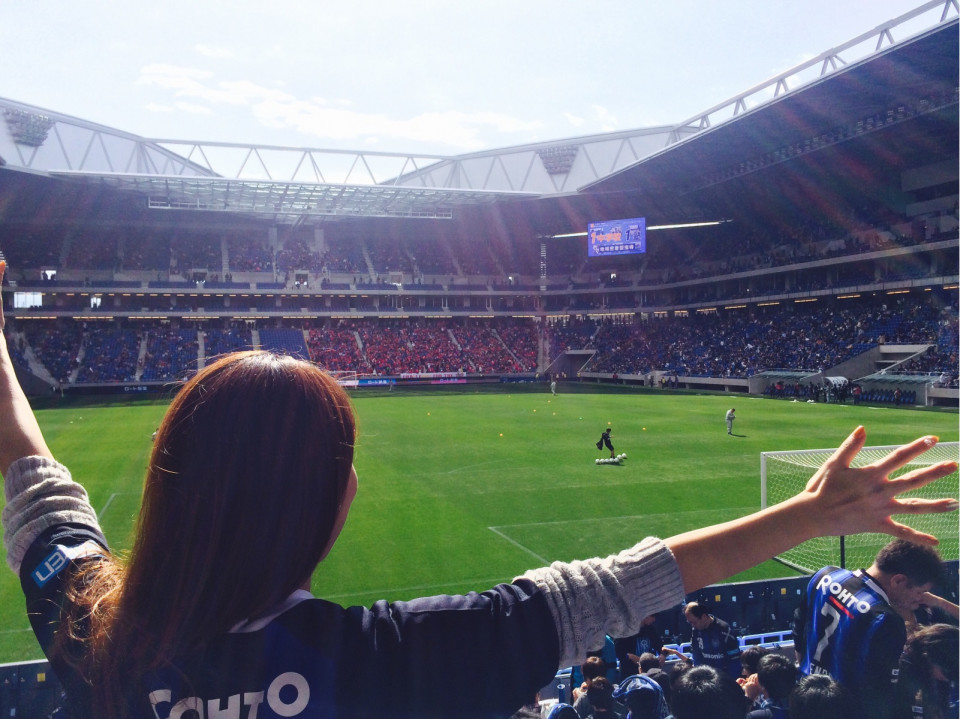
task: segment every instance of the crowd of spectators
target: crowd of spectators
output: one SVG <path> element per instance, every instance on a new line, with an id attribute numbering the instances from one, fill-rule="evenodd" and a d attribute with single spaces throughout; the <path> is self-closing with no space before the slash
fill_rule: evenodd
<path id="1" fill-rule="evenodd" d="M 114 231 L 102 229 L 94 234 L 80 231 L 70 234 L 67 240 L 67 252 L 63 263 L 63 267 L 96 270 L 119 270 L 121 266 L 121 256 L 120 249 L 121 235 Z"/>
<path id="2" fill-rule="evenodd" d="M 253 349 L 253 339 L 251 330 L 244 325 L 238 324 L 224 329 L 216 328 L 207 329 L 203 331 L 204 347 L 205 358 L 210 358 L 236 351 Z"/>
<path id="3" fill-rule="evenodd" d="M 406 372 L 467 372 L 470 368 L 470 362 L 466 353 L 457 346 L 442 323 L 425 325 L 398 322 L 380 326 L 363 325 L 359 330 L 364 352 L 375 374 L 390 375 Z"/>
<path id="4" fill-rule="evenodd" d="M 135 381 L 138 370 L 139 355 L 142 336 L 138 330 L 92 325 L 85 330 L 83 354 L 76 380 L 77 383 L 125 382 Z"/>
<path id="5" fill-rule="evenodd" d="M 413 238 L 405 241 L 407 252 L 412 259 L 413 263 L 420 274 L 435 275 L 456 275 L 456 267 L 448 243 L 442 238 Z"/>
<path id="6" fill-rule="evenodd" d="M 364 375 L 373 371 L 361 348 L 356 330 L 348 326 L 341 325 L 333 328 L 314 328 L 309 331 L 308 342 L 308 348 L 311 360 L 329 371 L 338 372 L 355 372 Z"/>
<path id="7" fill-rule="evenodd" d="M 515 353 L 514 346 L 505 342 L 497 332 L 486 327 L 453 327 L 450 331 L 454 339 L 469 361 L 471 370 L 480 373 L 515 373 L 536 371 L 536 359 L 525 367 Z M 517 334 L 517 339 L 521 340 L 521 346 L 515 348 L 523 352 L 522 343 L 523 337 Z"/>
<path id="8" fill-rule="evenodd" d="M 328 239 L 327 249 L 319 260 L 320 270 L 325 273 L 367 274 L 368 269 L 360 241 L 352 239 Z"/>
<path id="9" fill-rule="evenodd" d="M 66 226 L 49 228 L 41 237 L 31 228 L 11 226 L 0 228 L 0 249 L 28 280 L 32 269 L 64 269 L 95 272 L 154 271 L 194 279 L 191 270 L 217 275 L 235 272 L 269 274 L 292 286 L 295 271 L 338 282 L 337 274 L 361 277 L 401 273 L 404 277 L 451 278 L 449 284 L 485 286 L 490 277 L 538 278 L 545 268 L 550 289 L 597 289 L 597 295 L 549 296 L 544 300 L 550 311 L 634 307 L 641 301 L 637 292 L 602 292 L 614 288 L 659 288 L 641 300 L 646 306 L 717 302 L 749 296 L 855 287 L 866 284 L 955 275 L 959 269 L 956 254 L 942 251 L 890 257 L 863 257 L 865 253 L 924 244 L 957 237 L 957 212 L 910 218 L 893 213 L 883 205 L 854 207 L 848 205 L 835 207 L 829 215 L 804 217 L 774 211 L 758 225 L 742 219 L 717 226 L 673 229 L 649 237 L 646 255 L 587 257 L 584 238 L 551 238 L 546 244 L 546 256 L 540 257 L 544 240 L 534 237 L 506 237 L 474 227 L 468 235 L 368 236 L 330 232 L 319 245 L 310 230 L 299 228 L 283 233 L 274 247 L 262 230 L 205 231 L 197 229 L 143 229 L 134 225 L 93 230 Z M 705 278 L 725 278 L 743 272 L 753 272 L 746 287 L 732 278 L 700 283 Z M 507 291 L 523 286 L 504 279 L 495 285 Z M 851 261 L 827 266 L 815 263 L 846 256 Z M 804 265 L 779 272 L 759 272 L 794 265 Z"/>
<path id="10" fill-rule="evenodd" d="M 637 673 L 629 675 L 619 672 L 615 663 L 607 663 L 599 656 L 590 656 L 579 669 L 584 681 L 573 688 L 570 703 L 544 704 L 542 710 L 535 699 L 516 712 L 510 719 L 625 719 L 796 719 L 836 719 L 856 715 L 855 693 L 828 675 L 801 676 L 789 652 L 753 645 L 742 652 L 745 670 L 738 677 L 709 663 L 692 661 L 686 656 L 677 662 L 669 649 L 635 655 Z M 937 703 L 929 700 L 925 703 L 931 708 Z"/>
<path id="11" fill-rule="evenodd" d="M 484 237 L 473 236 L 471 237 L 453 237 L 450 242 L 453 254 L 457 259 L 461 273 L 469 277 L 497 275 L 503 273 L 503 268 L 498 266 L 497 261 L 491 252 L 489 243 Z"/>
<path id="12" fill-rule="evenodd" d="M 375 272 L 386 274 L 393 272 L 401 272 L 412 273 L 413 267 L 409 257 L 403 249 L 399 240 L 395 238 L 381 238 L 379 239 L 367 239 L 365 243 Z"/>
<path id="13" fill-rule="evenodd" d="M 68 383 L 71 373 L 79 367 L 78 359 L 83 335 L 83 327 L 77 322 L 62 323 L 53 332 L 34 323 L 24 323 L 24 336 L 31 347 L 37 360 L 45 367 L 53 379 L 63 385 Z"/>
<path id="14" fill-rule="evenodd" d="M 124 270 L 135 271 L 158 271 L 165 272 L 169 271 L 171 263 L 171 255 L 169 238 L 161 233 L 142 231 L 135 236 L 125 238 L 123 246 L 123 258 L 122 265 Z"/>
<path id="15" fill-rule="evenodd" d="M 666 317 L 625 325 L 608 321 L 601 324 L 588 344 L 598 351 L 589 367 L 591 371 L 624 374 L 646 374 L 654 370 L 673 372 L 683 376 L 748 377 L 763 370 L 784 369 L 818 371 L 832 367 L 879 344 L 934 344 L 938 341 L 940 308 L 933 304 L 885 297 L 883 301 L 867 300 L 858 304 L 821 306 L 817 303 L 798 305 L 791 312 L 775 307 L 758 307 L 741 311 L 697 313 L 689 317 Z"/>
<path id="16" fill-rule="evenodd" d="M 232 271 L 245 272 L 263 272 L 272 273 L 274 265 L 272 251 L 266 247 L 262 240 L 258 238 L 240 237 L 229 237 L 227 244 L 229 259 L 229 266 Z"/>
<path id="17" fill-rule="evenodd" d="M 170 381 L 183 378 L 196 371 L 198 364 L 198 348 L 197 331 L 193 329 L 179 329 L 169 327 L 151 330 L 146 333 L 147 343 L 146 350 L 139 364 L 142 369 L 139 377 L 140 381 Z"/>
<path id="18" fill-rule="evenodd" d="M 220 238 L 215 235 L 183 235 L 177 234 L 170 240 L 171 256 L 170 271 L 181 274 L 196 270 L 207 270 L 217 273 L 221 271 L 223 263 Z"/>
<path id="19" fill-rule="evenodd" d="M 308 339 L 302 329 L 261 329 L 260 345 L 272 347 L 274 333 L 290 333 L 298 352 L 333 370 L 387 375 L 414 372 L 455 372 L 493 374 L 534 373 L 544 370 L 567 350 L 593 351 L 585 371 L 644 377 L 654 372 L 673 377 L 747 378 L 764 371 L 785 370 L 818 373 L 883 344 L 911 345 L 918 355 L 889 369 L 912 378 L 903 383 L 905 392 L 926 376 L 931 384 L 951 386 L 956 380 L 958 323 L 955 299 L 942 307 L 943 295 L 930 293 L 919 303 L 914 295 L 886 295 L 797 304 L 670 315 L 664 313 L 637 320 L 630 312 L 601 319 L 567 317 L 548 323 L 503 318 L 469 323 L 416 319 L 342 321 L 332 328 L 312 329 Z M 54 379 L 65 384 L 77 369 L 76 382 L 163 380 L 179 377 L 197 365 L 200 352 L 195 330 L 168 330 L 148 324 L 134 330 L 111 324 L 58 323 L 55 330 L 42 323 L 24 323 L 26 341 Z M 255 345 L 250 329 L 239 323 L 229 328 L 204 331 L 204 355 L 208 357 Z M 801 387 L 790 398 L 816 399 L 811 388 Z M 258 300 L 274 307 L 276 296 L 266 295 Z M 147 339 L 141 351 L 137 336 Z M 794 388 L 788 381 L 785 394 Z"/>

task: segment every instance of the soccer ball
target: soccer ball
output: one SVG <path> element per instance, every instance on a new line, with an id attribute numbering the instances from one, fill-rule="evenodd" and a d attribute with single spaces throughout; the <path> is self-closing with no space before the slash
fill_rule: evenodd
<path id="1" fill-rule="evenodd" d="M 623 459 L 625 459 L 627 458 L 627 454 L 625 452 L 621 455 Z"/>
<path id="2" fill-rule="evenodd" d="M 601 462 L 601 460 L 599 458 L 595 460 L 595 464 L 599 465 Z"/>

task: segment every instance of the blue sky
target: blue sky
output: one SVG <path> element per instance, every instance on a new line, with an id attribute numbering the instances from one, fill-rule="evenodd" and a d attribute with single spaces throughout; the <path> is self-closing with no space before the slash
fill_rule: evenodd
<path id="1" fill-rule="evenodd" d="M 151 138 L 241 142 L 287 146 L 453 154 L 525 143 L 679 122 L 920 5 L 919 0 L 730 0 L 726 2 L 596 0 L 592 3 L 532 0 L 463 3 L 414 0 L 333 2 L 185 0 L 143 3 L 126 0 L 32 0 L 0 3 L 0 95 Z"/>

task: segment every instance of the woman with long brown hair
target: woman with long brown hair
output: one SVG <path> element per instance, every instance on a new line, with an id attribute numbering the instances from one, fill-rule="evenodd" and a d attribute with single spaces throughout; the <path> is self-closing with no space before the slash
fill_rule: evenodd
<path id="1" fill-rule="evenodd" d="M 937 540 L 891 520 L 891 514 L 955 511 L 955 501 L 898 500 L 896 495 L 955 471 L 956 463 L 943 463 L 890 480 L 887 475 L 935 444 L 935 437 L 919 438 L 866 468 L 850 468 L 867 435 L 858 427 L 796 497 L 742 519 L 664 539 L 648 538 L 612 557 L 546 566 L 484 592 L 344 608 L 309 595 L 310 576 L 336 540 L 358 487 L 353 462 L 355 423 L 348 397 L 333 379 L 309 363 L 264 352 L 229 354 L 201 370 L 178 392 L 159 429 L 147 473 L 132 553 L 124 562 L 111 553 L 84 490 L 52 456 L 14 374 L 5 339 L 0 339 L 0 464 L 5 480 L 4 538 L 9 566 L 20 575 L 32 626 L 66 692 L 70 716 L 104 719 L 331 717 L 507 716 L 553 678 L 556 668 L 581 662 L 605 637 L 634 635 L 647 615 L 678 605 L 686 593 L 734 574 L 811 537 L 879 530 L 929 544 Z"/>

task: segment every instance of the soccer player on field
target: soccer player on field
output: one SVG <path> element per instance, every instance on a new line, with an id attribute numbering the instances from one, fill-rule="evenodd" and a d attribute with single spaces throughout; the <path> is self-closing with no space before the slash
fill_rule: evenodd
<path id="1" fill-rule="evenodd" d="M 615 458 L 615 451 L 611 439 L 612 428 L 608 428 L 603 431 L 600 439 L 596 444 L 598 450 L 602 450 L 604 446 L 609 449 L 611 458 Z"/>

